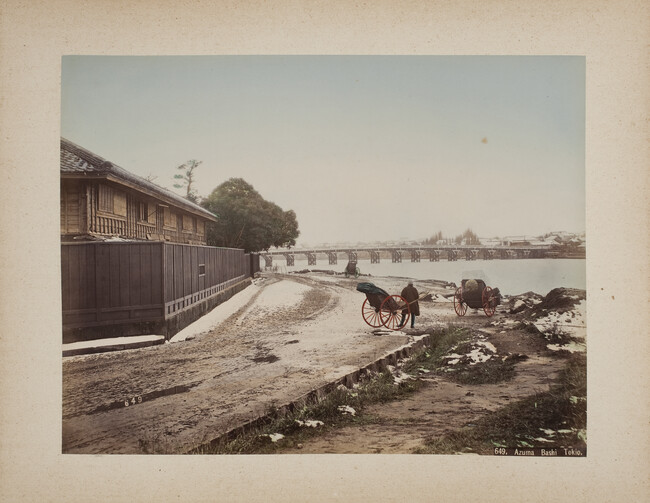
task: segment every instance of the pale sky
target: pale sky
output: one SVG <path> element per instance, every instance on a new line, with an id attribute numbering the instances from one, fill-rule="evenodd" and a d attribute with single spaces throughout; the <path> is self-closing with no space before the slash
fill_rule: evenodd
<path id="1" fill-rule="evenodd" d="M 230 177 L 243 177 L 266 199 L 296 212 L 301 234 L 297 245 L 313 245 L 326 242 L 363 242 L 426 238 L 438 231 L 452 238 L 469 227 L 481 237 L 537 235 L 552 231 L 585 232 L 585 58 L 580 56 L 191 56 L 163 57 L 65 56 L 62 62 L 61 136 L 140 176 L 156 176 L 155 182 L 172 190 L 177 166 L 192 158 L 203 161 L 197 172 L 197 192 L 203 197 Z"/>

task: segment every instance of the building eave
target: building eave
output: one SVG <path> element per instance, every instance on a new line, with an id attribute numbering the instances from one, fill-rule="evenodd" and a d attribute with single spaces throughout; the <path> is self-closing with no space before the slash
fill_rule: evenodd
<path id="1" fill-rule="evenodd" d="M 62 166 L 60 175 L 62 179 L 100 179 L 113 182 L 156 199 L 194 215 L 216 222 L 218 216 L 196 204 L 170 191 L 132 173 L 104 159 L 64 138 L 61 138 L 61 152 L 65 151 L 84 162 L 78 171 L 65 171 Z"/>

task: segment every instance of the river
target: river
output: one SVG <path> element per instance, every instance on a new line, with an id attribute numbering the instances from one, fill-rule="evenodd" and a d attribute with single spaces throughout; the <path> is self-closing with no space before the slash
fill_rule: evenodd
<path id="1" fill-rule="evenodd" d="M 436 279 L 460 284 L 461 279 L 481 278 L 490 286 L 499 288 L 501 293 L 507 295 L 515 295 L 531 291 L 544 295 L 554 288 L 559 287 L 586 289 L 586 259 L 525 259 L 454 261 L 441 260 L 437 262 L 422 261 L 418 263 L 407 261 L 400 263 L 393 263 L 389 260 L 383 260 L 378 264 L 371 264 L 369 259 L 360 259 L 357 264 L 362 274 L 368 274 L 372 276 L 387 276 L 411 278 L 418 280 Z M 280 272 L 289 272 L 307 269 L 330 270 L 342 273 L 348 261 L 340 259 L 338 265 L 329 265 L 326 258 L 319 258 L 317 265 L 308 267 L 307 259 L 296 256 L 294 266 L 287 267 L 283 257 L 275 257 L 273 262 Z"/>

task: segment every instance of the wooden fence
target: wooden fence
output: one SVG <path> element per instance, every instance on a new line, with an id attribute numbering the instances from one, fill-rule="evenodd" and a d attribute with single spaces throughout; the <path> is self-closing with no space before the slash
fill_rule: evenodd
<path id="1" fill-rule="evenodd" d="M 64 334 L 69 330 L 125 324 L 162 323 L 246 280 L 259 270 L 259 259 L 257 254 L 245 254 L 243 250 L 156 242 L 122 242 L 63 243 L 61 249 L 63 322 Z"/>

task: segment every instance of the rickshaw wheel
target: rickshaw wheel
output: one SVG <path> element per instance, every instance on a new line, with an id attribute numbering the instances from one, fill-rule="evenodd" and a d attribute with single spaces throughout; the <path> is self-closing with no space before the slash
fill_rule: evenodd
<path id="1" fill-rule="evenodd" d="M 455 313 L 459 316 L 464 316 L 469 306 L 463 301 L 462 294 L 462 287 L 458 287 L 456 291 L 453 300 Z"/>
<path id="2" fill-rule="evenodd" d="M 382 326 L 382 322 L 380 317 L 380 313 L 370 304 L 367 297 L 362 306 L 362 315 L 365 322 L 370 326 L 374 328 L 378 328 Z"/>
<path id="3" fill-rule="evenodd" d="M 485 314 L 489 317 L 493 316 L 496 310 L 496 301 L 493 294 L 492 287 L 486 286 L 482 293 L 482 303 Z"/>
<path id="4" fill-rule="evenodd" d="M 407 301 L 402 297 L 398 295 L 390 295 L 382 302 L 379 314 L 382 325 L 391 330 L 399 330 L 406 325 L 410 317 L 410 310 Z M 403 308 L 407 311 L 404 316 L 404 322 L 400 325 Z"/>

